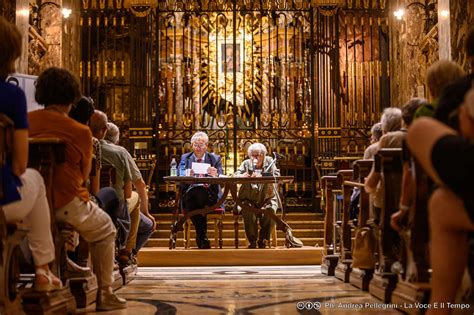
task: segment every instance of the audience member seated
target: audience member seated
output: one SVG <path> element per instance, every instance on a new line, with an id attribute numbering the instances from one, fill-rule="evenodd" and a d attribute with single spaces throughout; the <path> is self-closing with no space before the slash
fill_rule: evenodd
<path id="1" fill-rule="evenodd" d="M 468 250 L 468 234 L 474 232 L 474 197 L 471 184 L 474 173 L 474 88 L 467 93 L 464 103 L 459 108 L 459 125 L 461 136 L 457 134 L 455 130 L 431 118 L 421 118 L 415 121 L 409 131 L 407 140 L 410 150 L 418 160 L 426 172 L 435 182 L 439 188 L 432 194 L 429 204 L 429 218 L 431 242 L 432 289 L 430 304 L 437 303 L 454 303 L 456 292 L 461 282 L 462 275 L 467 264 Z M 450 307 L 438 309 L 428 309 L 427 314 L 448 314 L 453 311 Z"/>
<path id="2" fill-rule="evenodd" d="M 373 159 L 375 154 L 378 150 L 378 143 L 383 134 L 382 130 L 382 126 L 380 122 L 373 124 L 371 130 L 370 145 L 368 146 L 364 152 L 363 160 L 364 159 Z"/>
<path id="3" fill-rule="evenodd" d="M 18 87 L 6 82 L 7 76 L 15 71 L 15 61 L 21 54 L 22 41 L 20 33 L 16 26 L 8 22 L 0 15 L 0 76 L 0 111 L 11 119 L 14 125 L 12 155 L 6 159 L 6 163 L 2 170 L 1 180 L 3 181 L 3 197 L 0 201 L 7 223 L 22 221 L 29 227 L 28 238 L 29 246 L 33 255 L 35 266 L 35 289 L 39 291 L 51 291 L 62 287 L 61 281 L 50 271 L 48 264 L 55 259 L 55 249 L 50 227 L 50 210 L 48 204 L 44 182 L 42 176 L 35 169 L 27 169 L 28 149 L 28 126 L 26 97 L 23 91 Z"/>
<path id="4" fill-rule="evenodd" d="M 400 131 L 402 124 L 402 113 L 399 108 L 391 107 L 385 109 L 382 115 L 381 122 L 383 135 L 377 144 L 378 148 L 374 154 L 376 154 L 380 148 L 401 147 L 401 140 L 406 131 Z M 378 218 L 381 210 L 383 201 L 382 199 L 383 193 L 381 189 L 380 180 L 380 173 L 376 172 L 375 171 L 373 166 L 369 175 L 366 179 L 364 188 L 366 192 L 371 194 L 371 203 L 374 213 L 372 213 L 371 217 Z M 401 139 L 396 143 L 400 143 L 398 145 L 394 144 L 392 139 Z M 387 141 L 391 139 L 392 141 Z"/>
<path id="5" fill-rule="evenodd" d="M 132 192 L 132 188 L 130 166 L 127 156 L 118 146 L 111 144 L 104 140 L 107 130 L 107 117 L 105 113 L 96 110 L 91 118 L 91 122 L 90 126 L 93 134 L 100 141 L 102 152 L 102 157 L 101 161 L 103 166 L 112 166 L 115 170 L 115 181 L 113 187 L 118 194 L 122 209 L 127 209 L 119 219 L 121 229 L 125 230 L 120 232 L 119 257 L 119 262 L 124 266 L 130 259 L 130 254 L 126 248 L 127 242 L 136 237 L 136 232 L 140 221 L 139 208 L 140 204 L 137 192 Z"/>
<path id="6" fill-rule="evenodd" d="M 427 104 L 427 100 L 420 98 L 413 98 L 403 106 L 401 112 L 400 109 L 387 111 L 391 108 L 385 110 L 381 120 L 382 125 L 382 129 L 384 133 L 379 142 L 379 149 L 384 148 L 402 148 L 403 142 L 406 136 L 407 127 L 413 122 L 413 116 L 417 109 L 422 105 Z M 375 171 L 374 166 L 365 181 L 365 189 L 368 193 L 372 193 L 373 198 L 374 208 L 380 208 L 383 201 L 381 199 L 382 194 L 379 183 L 381 174 Z M 393 130 L 389 132 L 388 130 Z"/>
<path id="7" fill-rule="evenodd" d="M 93 101 L 90 97 L 82 96 L 81 97 L 78 102 L 72 108 L 68 116 L 83 124 L 89 126 L 90 124 L 90 119 L 95 110 Z M 101 159 L 102 151 L 98 139 L 92 136 L 93 144 L 93 151 L 92 153 L 95 160 L 95 165 L 93 165 L 94 169 L 92 169 L 89 178 L 88 185 L 89 191 L 93 196 L 97 195 L 100 188 L 100 179 Z"/>
<path id="8" fill-rule="evenodd" d="M 371 129 L 370 145 L 365 149 L 363 159 L 373 159 L 379 148 L 379 144 L 378 143 L 383 134 L 382 130 L 382 126 L 381 121 L 373 125 Z M 349 218 L 352 220 L 357 218 L 359 211 L 360 189 L 359 187 L 354 187 L 350 198 L 349 211 Z"/>
<path id="9" fill-rule="evenodd" d="M 131 228 L 129 239 L 127 242 L 126 248 L 128 256 L 136 255 L 140 249 L 144 246 L 156 228 L 156 222 L 153 216 L 149 212 L 149 206 L 148 195 L 146 190 L 146 186 L 141 173 L 135 161 L 130 154 L 125 148 L 118 145 L 120 134 L 119 128 L 115 124 L 108 122 L 107 125 L 107 132 L 104 139 L 111 145 L 115 145 L 118 149 L 122 150 L 127 157 L 131 173 L 131 180 L 140 200 L 140 208 L 134 211 L 139 211 L 139 225 Z"/>
<path id="10" fill-rule="evenodd" d="M 99 287 L 96 305 L 97 310 L 109 310 L 127 308 L 126 300 L 118 297 L 112 292 L 114 258 L 114 243 L 116 230 L 109 216 L 89 199 L 89 194 L 85 186 L 91 169 L 92 159 L 92 135 L 90 129 L 67 116 L 72 105 L 79 96 L 79 81 L 67 70 L 53 67 L 42 72 L 36 82 L 35 98 L 38 104 L 44 105 L 45 109 L 29 113 L 30 125 L 30 136 L 35 137 L 58 137 L 66 143 L 66 162 L 57 166 L 53 180 L 54 188 L 53 195 L 57 221 L 71 224 L 89 244 L 92 257 L 94 271 L 97 275 Z"/>
<path id="11" fill-rule="evenodd" d="M 207 163 L 211 166 L 207 168 L 207 175 L 213 177 L 217 177 L 223 173 L 221 160 L 220 156 L 213 153 L 207 152 L 207 148 L 209 139 L 206 133 L 202 132 L 196 132 L 191 139 L 191 144 L 194 151 L 182 155 L 179 169 L 191 169 L 193 162 L 202 163 Z M 187 184 L 180 186 L 181 192 L 181 208 L 188 212 L 194 210 L 201 209 L 207 206 L 215 204 L 222 195 L 219 185 Z M 209 249 L 211 246 L 207 236 L 207 217 L 202 215 L 191 216 L 191 219 L 196 231 L 196 242 L 199 249 Z M 191 170 L 191 176 L 195 173 Z"/>
<path id="12" fill-rule="evenodd" d="M 121 213 L 128 210 L 120 207 L 120 201 L 114 188 L 110 187 L 105 187 L 100 190 L 100 176 L 102 152 L 99 140 L 92 136 L 93 146 L 92 150 L 95 163 L 91 166 L 95 169 L 91 170 L 87 184 L 90 200 L 94 202 L 110 216 L 117 229 L 118 225 L 117 218 L 125 216 Z M 89 126 L 91 117 L 95 110 L 92 98 L 88 97 L 82 96 L 69 113 L 69 117 L 85 125 Z M 79 265 L 83 266 L 87 266 L 88 252 L 87 244 L 82 246 L 86 250 L 76 250 L 77 254 L 76 260 Z M 81 242 L 78 247 L 81 247 Z"/>
<path id="13" fill-rule="evenodd" d="M 267 150 L 263 144 L 259 143 L 254 143 L 248 147 L 248 159 L 244 160 L 235 173 L 236 176 L 245 177 L 261 177 L 263 173 L 271 173 L 276 175 L 280 175 L 278 170 L 272 157 L 266 156 Z M 242 202 L 249 204 L 257 208 L 262 208 L 267 200 L 271 201 L 265 205 L 265 209 L 275 213 L 280 206 L 278 193 L 274 184 L 243 184 L 239 191 L 239 197 Z M 257 215 L 252 212 L 243 211 L 242 214 L 244 220 L 244 224 L 246 236 L 249 242 L 249 248 L 264 248 L 269 244 L 271 232 L 275 224 L 271 217 L 263 215 L 259 218 L 261 228 L 258 232 Z M 242 210 L 238 205 L 238 211 L 241 212 Z"/>
<path id="14" fill-rule="evenodd" d="M 462 68 L 455 62 L 448 60 L 438 60 L 428 68 L 426 78 L 426 83 L 432 100 L 431 104 L 427 103 L 419 107 L 416 111 L 413 117 L 415 119 L 424 116 L 432 117 L 436 108 L 441 91 L 448 85 L 463 77 L 465 74 Z"/>
<path id="15" fill-rule="evenodd" d="M 465 46 L 466 60 L 470 65 L 471 73 L 464 77 L 449 85 L 443 90 L 439 99 L 438 104 L 433 117 L 446 124 L 456 130 L 458 130 L 458 108 L 463 101 L 466 93 L 471 87 L 474 80 L 474 27 L 471 27 L 466 38 Z"/>

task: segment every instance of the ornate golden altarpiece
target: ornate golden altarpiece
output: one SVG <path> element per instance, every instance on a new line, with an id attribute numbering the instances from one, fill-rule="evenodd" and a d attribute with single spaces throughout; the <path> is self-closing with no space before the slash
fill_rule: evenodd
<path id="1" fill-rule="evenodd" d="M 95 99 L 97 107 L 107 112 L 108 116 L 125 130 L 122 138 L 145 172 L 154 157 L 158 161 L 151 187 L 157 208 L 163 211 L 174 206 L 174 187 L 162 181 L 163 176 L 168 175 L 170 159 L 190 150 L 190 137 L 195 131 L 202 130 L 208 133 L 213 151 L 221 155 L 226 173 L 232 173 L 245 157 L 247 145 L 256 141 L 263 142 L 269 150 L 285 156 L 278 162 L 283 174 L 294 176 L 295 182 L 285 187 L 287 209 L 318 209 L 318 180 L 321 175 L 333 171 L 344 158 L 361 156 L 368 141 L 368 132 L 373 123 L 379 119 L 381 110 L 389 105 L 388 1 L 380 0 L 317 1 L 295 0 L 232 0 L 182 0 L 150 1 L 82 0 L 80 21 L 82 44 L 80 71 L 84 92 Z"/>

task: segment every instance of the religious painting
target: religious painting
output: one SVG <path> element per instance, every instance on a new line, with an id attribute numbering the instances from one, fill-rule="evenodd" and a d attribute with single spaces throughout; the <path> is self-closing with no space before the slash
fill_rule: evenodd
<path id="1" fill-rule="evenodd" d="M 220 64 L 221 62 L 220 68 L 222 73 L 226 72 L 231 74 L 234 70 L 233 55 L 233 49 L 234 45 L 231 43 L 223 43 L 221 44 L 220 55 Z M 242 44 L 238 43 L 235 45 L 236 51 L 236 69 L 235 67 L 236 72 L 241 72 L 241 45 Z"/>

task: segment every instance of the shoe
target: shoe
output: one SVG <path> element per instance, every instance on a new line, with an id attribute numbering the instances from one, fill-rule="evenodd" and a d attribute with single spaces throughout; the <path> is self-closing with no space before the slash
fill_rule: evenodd
<path id="1" fill-rule="evenodd" d="M 127 308 L 127 301 L 124 299 L 119 297 L 113 293 L 106 292 L 101 290 L 99 290 L 96 303 L 96 311 L 107 311 Z"/>
<path id="2" fill-rule="evenodd" d="M 259 240 L 257 244 L 259 249 L 263 249 L 267 247 L 266 246 L 267 240 L 263 239 L 264 240 Z"/>
<path id="3" fill-rule="evenodd" d="M 197 243 L 199 249 L 210 249 L 211 247 L 210 241 L 206 238 L 200 239 L 196 239 L 196 243 Z"/>
<path id="4" fill-rule="evenodd" d="M 257 248 L 257 244 L 256 241 L 250 241 L 249 245 L 248 246 L 249 249 L 253 249 Z"/>
<path id="5" fill-rule="evenodd" d="M 122 248 L 121 250 L 120 248 L 118 255 L 117 260 L 121 268 L 122 267 L 123 267 L 131 264 L 130 259 L 131 261 L 131 254 L 126 248 Z"/>
<path id="6" fill-rule="evenodd" d="M 36 291 L 44 292 L 48 292 L 58 290 L 62 288 L 62 284 L 61 280 L 54 275 L 50 270 L 46 270 L 41 268 L 37 268 L 39 269 L 36 269 L 36 276 L 42 276 L 48 279 L 48 283 L 36 283 L 36 279 L 35 281 L 35 285 L 34 287 Z"/>
<path id="7" fill-rule="evenodd" d="M 67 279 L 70 278 L 82 278 L 90 276 L 92 273 L 90 268 L 88 267 L 83 267 L 78 265 L 73 261 L 69 258 L 67 258 L 67 264 L 66 269 L 63 273 L 62 276 Z"/>

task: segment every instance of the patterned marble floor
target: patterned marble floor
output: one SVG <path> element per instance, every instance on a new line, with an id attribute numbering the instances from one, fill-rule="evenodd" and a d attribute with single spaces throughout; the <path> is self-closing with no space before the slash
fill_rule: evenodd
<path id="1" fill-rule="evenodd" d="M 299 314 L 401 314 L 397 310 L 383 304 L 369 294 L 361 291 L 349 284 L 345 284 L 334 278 L 321 275 L 319 266 L 281 266 L 255 267 L 244 266 L 240 267 L 197 267 L 139 268 L 137 276 L 130 284 L 118 290 L 117 293 L 128 300 L 128 310 L 100 313 L 104 314 L 137 314 L 141 315 L 156 314 L 230 314 L 245 315 L 256 314 L 260 315 Z M 86 314 L 95 314 L 87 310 Z"/>

